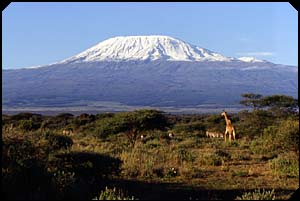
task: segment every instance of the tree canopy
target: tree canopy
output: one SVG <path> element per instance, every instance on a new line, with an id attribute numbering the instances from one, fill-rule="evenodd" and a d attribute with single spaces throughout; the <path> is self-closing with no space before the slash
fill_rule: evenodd
<path id="1" fill-rule="evenodd" d="M 290 96 L 284 95 L 277 95 L 263 96 L 259 94 L 247 93 L 249 94 L 243 94 L 241 95 L 244 99 L 240 101 L 240 104 L 247 106 L 253 107 L 254 109 L 263 108 L 280 111 L 283 112 L 294 112 L 298 110 L 298 99 L 296 99 Z"/>

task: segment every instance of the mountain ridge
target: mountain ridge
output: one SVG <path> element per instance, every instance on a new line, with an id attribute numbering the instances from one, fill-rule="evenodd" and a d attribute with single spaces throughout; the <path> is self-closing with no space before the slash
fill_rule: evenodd
<path id="1" fill-rule="evenodd" d="M 248 58 L 225 60 L 219 59 L 219 55 L 206 50 L 207 54 L 197 55 L 191 53 L 193 49 L 188 52 L 189 47 L 179 41 L 182 51 L 186 48 L 186 52 L 174 51 L 170 53 L 166 50 L 159 55 L 162 59 L 149 59 L 145 51 L 136 57 L 145 56 L 145 59 L 129 60 L 85 60 L 89 54 L 94 59 L 98 54 L 99 46 L 93 46 L 95 51 L 90 49 L 75 56 L 57 63 L 31 68 L 26 68 L 10 70 L 2 70 L 2 105 L 9 107 L 44 106 L 62 105 L 66 106 L 78 103 L 86 105 L 92 102 L 113 102 L 128 105 L 163 107 L 182 107 L 210 105 L 226 106 L 231 105 L 238 106 L 242 93 L 258 93 L 263 95 L 284 94 L 298 97 L 298 68 L 294 66 L 289 66 Z M 190 60 L 169 60 L 163 55 L 168 55 L 176 59 L 189 58 Z M 120 42 L 120 50 L 124 50 Z M 191 60 L 194 57 L 201 60 Z M 95 53 L 94 57 L 88 53 Z M 190 54 L 191 57 L 184 57 Z M 216 60 L 206 58 L 216 58 Z M 170 42 L 168 38 L 166 43 Z M 107 45 L 112 43 L 108 41 Z M 101 48 L 103 44 L 99 43 Z"/>
<path id="2" fill-rule="evenodd" d="M 203 61 L 207 60 L 224 61 L 228 61 L 232 59 L 221 55 L 206 49 L 195 46 L 188 43 L 179 39 L 168 36 L 158 35 L 150 35 L 148 36 L 119 36 L 107 39 L 99 43 L 76 55 L 59 62 L 60 63 L 85 62 L 104 61 L 117 61 L 140 60 L 156 60 L 161 59 L 161 60 L 184 61 Z"/>

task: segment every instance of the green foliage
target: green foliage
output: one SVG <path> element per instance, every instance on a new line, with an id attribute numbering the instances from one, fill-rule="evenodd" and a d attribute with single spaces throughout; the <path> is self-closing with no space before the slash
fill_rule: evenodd
<path id="1" fill-rule="evenodd" d="M 19 128 L 24 131 L 29 131 L 36 130 L 41 127 L 39 126 L 42 125 L 38 122 L 34 121 L 30 119 L 31 120 L 20 120 L 19 123 Z"/>
<path id="2" fill-rule="evenodd" d="M 283 95 L 274 95 L 270 96 L 267 96 L 263 98 L 262 97 L 261 104 L 264 107 L 270 107 L 273 109 L 278 109 L 283 111 L 284 112 L 291 112 L 296 111 L 294 110 L 298 108 L 298 100 L 293 98 L 294 97 Z"/>
<path id="3" fill-rule="evenodd" d="M 41 115 L 40 114 L 28 113 L 19 113 L 15 115 L 14 115 L 11 116 L 12 121 L 13 120 L 19 121 L 17 120 L 27 120 L 31 118 L 35 120 L 40 119 L 41 117 Z"/>
<path id="4" fill-rule="evenodd" d="M 219 166 L 222 164 L 222 160 L 224 160 L 223 157 L 222 157 L 219 155 L 214 151 L 210 152 L 202 153 L 199 155 L 198 156 L 196 160 L 202 165 L 206 165 Z"/>
<path id="5" fill-rule="evenodd" d="M 232 172 L 232 174 L 233 178 L 234 176 L 241 177 L 247 177 L 248 176 L 248 172 L 244 171 L 236 171 Z"/>
<path id="6" fill-rule="evenodd" d="M 223 133 L 225 128 L 226 123 L 225 125 L 224 117 L 223 117 L 219 114 L 212 114 L 214 115 L 210 115 L 206 118 L 204 120 L 205 129 L 207 130 L 221 132 Z"/>
<path id="7" fill-rule="evenodd" d="M 106 118 L 96 122 L 96 130 L 97 136 L 101 138 L 105 138 L 112 134 L 116 134 L 121 132 L 127 129 L 126 119 L 124 119 L 118 117 L 114 117 L 110 118 Z"/>
<path id="8" fill-rule="evenodd" d="M 247 106 L 253 107 L 254 109 L 258 109 L 256 108 L 261 107 L 261 101 L 262 95 L 260 94 L 246 93 L 241 95 L 244 99 L 240 101 L 240 104 Z"/>
<path id="9" fill-rule="evenodd" d="M 234 179 L 234 182 L 227 182 L 225 188 L 243 188 L 245 177 L 249 177 L 244 188 L 260 187 L 265 185 L 278 187 L 277 183 L 270 183 L 279 178 L 284 178 L 289 187 L 294 186 L 293 182 L 299 177 L 298 155 L 299 151 L 299 118 L 294 115 L 279 116 L 270 110 L 256 110 L 251 112 L 245 111 L 230 116 L 239 137 L 236 141 L 229 143 L 220 138 L 203 138 L 206 130 L 219 131 L 224 132 L 225 126 L 224 118 L 220 114 L 210 115 L 168 115 L 158 111 L 149 110 L 93 115 L 84 114 L 76 117 L 67 114 L 48 117 L 29 114 L 16 116 L 17 121 L 8 115 L 2 115 L 2 122 L 5 135 L 2 139 L 3 148 L 2 169 L 4 198 L 12 199 L 132 199 L 114 189 L 103 190 L 103 194 L 99 192 L 99 185 L 103 189 L 113 179 L 124 179 L 135 178 L 142 182 L 151 181 L 181 182 L 195 184 L 195 178 L 200 178 L 204 181 L 209 181 L 204 187 L 210 188 L 213 184 L 216 189 L 225 184 L 214 182 L 218 180 Z M 79 135 L 66 136 L 57 134 L 60 129 L 65 129 L 69 127 L 74 128 Z M 253 198 L 253 196 L 264 198 L 265 192 L 246 193 L 240 199 Z M 43 128 L 49 129 L 35 131 L 31 123 L 43 123 Z M 270 170 L 263 164 L 256 165 L 256 158 L 262 163 L 268 163 Z M 167 130 L 175 133 L 175 138 L 169 138 Z M 12 123 L 14 128 L 12 133 L 7 129 Z M 140 134 L 145 134 L 146 138 L 140 140 Z M 128 146 L 132 139 L 134 146 Z M 102 139 L 94 138 L 94 134 Z"/>
<path id="10" fill-rule="evenodd" d="M 92 199 L 95 200 L 138 200 L 133 196 L 126 196 L 123 190 L 119 189 L 118 190 L 115 186 L 113 189 L 109 188 L 106 185 L 105 190 L 102 190 L 99 196 L 100 197 L 96 197 Z"/>
<path id="11" fill-rule="evenodd" d="M 277 95 L 263 96 L 259 94 L 247 93 L 249 94 L 241 94 L 244 99 L 240 101 L 240 104 L 253 107 L 254 109 L 263 108 L 270 108 L 272 112 L 278 115 L 282 115 L 290 113 L 294 113 L 298 108 L 298 100 L 293 98 L 293 97 L 285 95 Z"/>
<path id="12" fill-rule="evenodd" d="M 57 190 L 57 195 L 56 195 L 58 199 L 82 199 L 87 198 L 93 195 L 98 191 L 95 189 L 95 185 L 101 184 L 107 179 L 114 176 L 119 175 L 121 162 L 119 159 L 111 157 L 107 155 L 90 152 L 73 152 L 67 151 L 61 152 L 55 153 L 50 155 L 47 163 L 47 167 L 48 171 L 52 173 L 53 177 L 53 181 L 56 186 Z"/>
<path id="13" fill-rule="evenodd" d="M 264 154 L 265 153 L 277 153 L 281 151 L 288 150 L 295 150 L 295 151 L 299 150 L 299 122 L 298 120 L 290 119 L 285 119 L 287 120 L 280 121 L 278 124 L 271 126 L 268 127 L 263 130 L 263 135 L 259 138 L 254 139 L 251 143 L 250 146 L 250 150 L 254 153 Z"/>
<path id="14" fill-rule="evenodd" d="M 259 110 L 254 110 L 253 112 L 243 111 L 238 113 L 239 118 L 239 122 L 235 123 L 236 132 L 238 136 L 249 137 L 247 138 L 252 139 L 256 136 L 262 136 L 263 132 L 263 129 L 266 128 L 274 123 L 274 116 L 269 111 Z"/>
<path id="15" fill-rule="evenodd" d="M 297 150 L 299 151 L 299 120 L 295 119 L 287 119 L 285 120 L 284 120 L 279 123 L 276 135 L 276 141 L 281 141 L 283 149 L 288 150 L 288 149 Z"/>
<path id="16" fill-rule="evenodd" d="M 205 131 L 205 125 L 201 122 L 192 122 L 194 123 L 189 123 L 175 124 L 174 128 L 173 129 L 174 132 L 177 133 L 185 132 L 186 133 L 190 133 L 196 131 Z"/>
<path id="17" fill-rule="evenodd" d="M 74 118 L 71 123 L 74 127 L 76 129 L 80 128 L 81 127 L 91 123 L 95 121 L 96 120 L 96 116 L 95 115 L 91 115 L 84 113 L 80 115 L 79 116 Z"/>
<path id="18" fill-rule="evenodd" d="M 101 114 L 96 114 L 95 117 L 96 120 L 100 120 L 101 119 L 114 117 L 115 114 L 113 113 L 99 113 Z"/>
<path id="19" fill-rule="evenodd" d="M 289 153 L 283 153 L 279 155 L 278 156 L 278 157 L 271 160 L 270 163 L 270 167 L 276 176 L 277 175 L 291 177 L 295 177 L 299 178 L 299 156 L 295 153 L 287 152 Z"/>
<path id="20" fill-rule="evenodd" d="M 46 171 L 46 167 L 45 162 L 47 159 L 47 153 L 45 149 L 37 146 L 28 140 L 16 137 L 10 138 L 3 137 L 2 142 L 2 193 L 4 193 L 3 197 L 9 199 L 48 199 L 53 197 L 54 188 L 52 188 L 51 175 Z"/>
<path id="21" fill-rule="evenodd" d="M 73 140 L 69 137 L 64 135 L 49 133 L 51 134 L 46 134 L 45 138 L 48 140 L 49 144 L 53 150 L 66 149 L 72 146 L 73 144 Z"/>
<path id="22" fill-rule="evenodd" d="M 195 155 L 185 149 L 181 148 L 179 148 L 177 152 L 177 156 L 182 164 L 183 161 L 189 162 L 193 162 L 195 159 L 196 158 Z"/>
<path id="23" fill-rule="evenodd" d="M 158 129 L 162 130 L 166 128 L 166 127 L 170 125 L 167 118 L 163 114 L 162 112 L 155 110 L 138 110 L 131 112 L 125 112 L 117 114 L 110 118 L 105 118 L 97 121 L 96 126 L 97 133 L 99 138 L 105 138 L 112 134 L 116 134 L 121 132 L 125 133 L 127 138 L 129 142 L 133 147 L 137 139 L 139 133 L 145 132 L 151 130 Z"/>
<path id="24" fill-rule="evenodd" d="M 260 191 L 260 189 L 259 189 L 252 192 L 245 193 L 240 197 L 241 196 L 236 197 L 235 201 L 236 200 L 275 200 L 275 198 L 276 198 L 274 189 L 271 190 L 273 191 L 265 191 L 265 189 L 262 190 L 264 191 Z"/>

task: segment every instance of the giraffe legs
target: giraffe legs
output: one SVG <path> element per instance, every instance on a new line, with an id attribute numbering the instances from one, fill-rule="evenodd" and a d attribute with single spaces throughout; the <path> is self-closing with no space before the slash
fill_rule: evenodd
<path id="1" fill-rule="evenodd" d="M 235 140 L 235 131 L 234 128 L 232 134 L 233 132 L 233 140 Z"/>
<path id="2" fill-rule="evenodd" d="M 231 142 L 232 134 L 233 133 L 229 133 L 229 142 Z"/>
<path id="3" fill-rule="evenodd" d="M 234 141 L 235 139 L 235 132 L 234 131 L 230 132 L 227 130 L 226 130 L 224 135 L 225 143 L 226 141 L 226 136 L 228 133 L 228 138 L 230 143 L 232 140 L 232 136 Z"/>

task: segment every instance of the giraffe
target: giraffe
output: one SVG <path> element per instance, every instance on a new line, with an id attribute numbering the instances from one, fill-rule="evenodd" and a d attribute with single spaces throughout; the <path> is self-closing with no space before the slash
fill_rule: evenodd
<path id="1" fill-rule="evenodd" d="M 224 136 L 226 142 L 226 136 L 227 132 L 229 136 L 229 141 L 231 141 L 231 135 L 233 135 L 233 140 L 235 140 L 235 130 L 232 124 L 230 119 L 228 117 L 226 112 L 224 111 L 220 114 L 225 117 L 226 124 L 226 128 Z"/>

